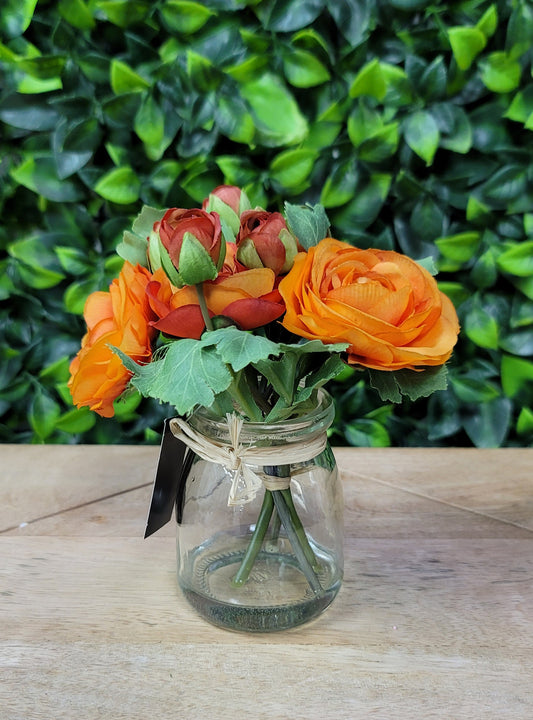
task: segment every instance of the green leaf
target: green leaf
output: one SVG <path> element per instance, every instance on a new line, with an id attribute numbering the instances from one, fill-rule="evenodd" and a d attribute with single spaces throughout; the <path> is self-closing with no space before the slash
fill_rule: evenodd
<path id="1" fill-rule="evenodd" d="M 497 320 L 482 306 L 479 296 L 476 296 L 474 305 L 471 310 L 467 313 L 464 324 L 464 329 L 465 333 L 470 340 L 480 347 L 490 349 L 497 349 L 499 341 L 499 328 Z"/>
<path id="2" fill-rule="evenodd" d="M 429 367 L 419 372 L 411 370 L 400 370 L 392 372 L 369 369 L 370 386 L 377 390 L 382 401 L 398 403 L 402 401 L 402 395 L 406 395 L 413 401 L 421 397 L 426 397 L 439 390 L 445 390 L 447 386 L 447 370 L 446 365 L 434 367 Z"/>
<path id="3" fill-rule="evenodd" d="M 0 28 L 4 34 L 10 37 L 16 37 L 22 35 L 29 27 L 37 4 L 37 0 L 4 0 L 2 7 L 2 12 L 0 15 Z"/>
<path id="4" fill-rule="evenodd" d="M 471 259 L 476 253 L 480 243 L 481 237 L 480 233 L 476 231 L 471 231 L 436 239 L 435 243 L 442 255 L 446 258 L 462 264 Z"/>
<path id="5" fill-rule="evenodd" d="M 360 177 L 358 164 L 354 158 L 350 158 L 340 163 L 334 165 L 321 190 L 320 198 L 320 202 L 324 207 L 329 208 L 342 206 L 351 200 L 355 195 Z"/>
<path id="6" fill-rule="evenodd" d="M 490 90 L 496 93 L 507 93 L 513 91 L 519 86 L 521 74 L 521 64 L 503 52 L 497 51 L 491 54 L 480 62 L 480 77 L 484 85 Z"/>
<path id="7" fill-rule="evenodd" d="M 498 25 L 498 20 L 497 5 L 490 5 L 484 13 L 476 25 L 476 28 L 482 32 L 486 38 L 490 38 L 496 32 Z"/>
<path id="8" fill-rule="evenodd" d="M 66 60 L 65 56 L 56 55 L 52 56 L 41 56 L 29 58 L 23 58 L 19 60 L 17 64 L 20 69 L 31 76 L 40 80 L 48 80 L 60 76 L 64 68 Z"/>
<path id="9" fill-rule="evenodd" d="M 69 411 L 60 416 L 55 425 L 55 429 L 72 434 L 77 434 L 89 431 L 95 425 L 96 419 L 95 414 L 86 407 L 83 407 L 79 409 L 76 408 Z"/>
<path id="10" fill-rule="evenodd" d="M 462 377 L 456 377 L 452 378 L 451 383 L 453 389 L 457 397 L 464 403 L 479 403 L 488 402 L 500 396 L 500 392 L 496 386 L 485 379 L 464 376 Z"/>
<path id="11" fill-rule="evenodd" d="M 284 206 L 287 224 L 290 230 L 296 237 L 302 246 L 307 250 L 311 247 L 317 244 L 329 234 L 330 222 L 322 205 L 296 205 L 286 202 Z"/>
<path id="12" fill-rule="evenodd" d="M 110 79 L 111 87 L 115 95 L 119 95 L 134 92 L 142 92 L 150 87 L 150 82 L 136 72 L 124 62 L 120 60 L 112 59 L 110 67 Z"/>
<path id="13" fill-rule="evenodd" d="M 488 448 L 495 447 L 499 447 L 503 442 L 508 431 L 511 418 L 511 402 L 506 398 L 498 398 L 493 401 L 474 406 L 471 413 L 464 413 L 463 422 L 464 429 L 476 447 Z"/>
<path id="14" fill-rule="evenodd" d="M 148 94 L 143 100 L 135 116 L 134 123 L 134 129 L 137 135 L 145 145 L 150 155 L 151 159 L 159 159 L 166 148 L 163 145 L 165 134 L 165 117 L 161 107 L 152 94 Z"/>
<path id="15" fill-rule="evenodd" d="M 399 124 L 396 122 L 385 124 L 378 113 L 361 102 L 354 109 L 348 119 L 348 134 L 351 141 L 358 150 L 358 155 L 362 160 L 372 162 L 380 162 L 396 152 L 399 140 Z"/>
<path id="16" fill-rule="evenodd" d="M 198 53 L 188 49 L 186 54 L 187 62 L 187 73 L 194 87 L 201 92 L 208 92 L 217 88 L 222 79 L 220 73 L 216 67 L 209 59 L 204 57 Z"/>
<path id="17" fill-rule="evenodd" d="M 66 310 L 70 313 L 78 315 L 82 315 L 84 310 L 86 299 L 93 292 L 101 289 L 98 280 L 93 277 L 73 282 L 67 289 L 64 294 L 63 300 Z"/>
<path id="18" fill-rule="evenodd" d="M 335 213 L 333 222 L 335 226 L 340 226 L 341 230 L 346 234 L 355 229 L 363 229 L 369 226 L 378 216 L 388 195 L 392 178 L 391 174 L 383 173 L 374 173 L 367 179 L 366 184 L 359 187 L 355 196 L 348 204 Z"/>
<path id="19" fill-rule="evenodd" d="M 533 411 L 529 408 L 524 407 L 521 410 L 517 420 L 516 427 L 517 433 L 520 435 L 525 435 L 529 434 L 533 432 Z"/>
<path id="20" fill-rule="evenodd" d="M 507 209 L 510 202 L 524 195 L 527 191 L 528 182 L 526 169 L 524 166 L 515 164 L 507 164 L 500 167 L 481 187 L 483 197 L 494 209 Z"/>
<path id="21" fill-rule="evenodd" d="M 83 0 L 59 0 L 58 13 L 72 26 L 81 30 L 92 30 L 96 24 L 95 20 L 91 12 Z"/>
<path id="22" fill-rule="evenodd" d="M 477 56 L 485 47 L 487 42 L 487 38 L 480 28 L 473 27 L 460 26 L 448 28 L 448 36 L 453 54 L 458 66 L 462 70 L 468 70 Z"/>
<path id="23" fill-rule="evenodd" d="M 143 20 L 150 10 L 150 3 L 139 0 L 97 0 L 96 5 L 99 9 L 103 10 L 110 22 L 122 28 L 126 28 Z"/>
<path id="24" fill-rule="evenodd" d="M 74 202 L 82 198 L 83 194 L 77 182 L 63 178 L 59 178 L 54 160 L 49 155 L 26 158 L 20 165 L 12 170 L 10 174 L 16 182 L 34 192 L 50 200 L 57 202 Z"/>
<path id="25" fill-rule="evenodd" d="M 299 88 L 307 88 L 316 86 L 322 84 L 330 79 L 330 74 L 327 68 L 311 52 L 298 48 L 292 47 L 282 54 L 284 74 L 288 82 L 292 85 Z"/>
<path id="26" fill-rule="evenodd" d="M 504 117 L 525 124 L 533 113 L 533 84 L 530 84 L 522 90 L 518 91 L 504 114 Z"/>
<path id="27" fill-rule="evenodd" d="M 379 60 L 375 58 L 365 65 L 358 73 L 353 81 L 348 94 L 353 98 L 365 95 L 376 98 L 378 100 L 383 100 L 386 94 L 387 88 L 386 82 L 382 72 Z"/>
<path id="28" fill-rule="evenodd" d="M 503 271 L 519 277 L 529 277 L 533 275 L 533 240 L 528 240 L 518 244 L 514 244 L 504 251 L 498 256 L 496 261 L 499 269 Z"/>
<path id="29" fill-rule="evenodd" d="M 347 442 L 353 447 L 388 447 L 392 444 L 389 434 L 384 426 L 376 420 L 365 418 L 357 420 L 353 420 L 346 424 L 343 429 Z"/>
<path id="30" fill-rule="evenodd" d="M 296 144 L 304 140 L 308 132 L 308 125 L 305 117 L 300 110 L 294 98 L 276 74 L 265 73 L 258 79 L 245 83 L 241 87 L 242 97 L 248 102 L 263 144 L 269 147 L 273 147 Z"/>
<path id="31" fill-rule="evenodd" d="M 440 133 L 437 125 L 432 115 L 427 111 L 420 110 L 408 116 L 404 122 L 404 133 L 405 141 L 414 152 L 425 161 L 428 166 L 432 164 L 434 156 L 438 148 L 440 140 Z"/>
<path id="32" fill-rule="evenodd" d="M 87 272 L 91 265 L 87 255 L 86 251 L 77 248 L 65 246 L 56 246 L 55 252 L 63 269 L 68 273 L 74 275 L 82 275 Z"/>
<path id="33" fill-rule="evenodd" d="M 263 0 L 263 2 L 257 3 L 253 0 L 250 4 L 256 5 L 255 11 L 266 30 L 277 32 L 289 32 L 303 28 L 311 24 L 318 16 L 323 9 L 325 4 L 325 0 L 308 0 L 302 3 L 301 0 Z"/>
<path id="34" fill-rule="evenodd" d="M 513 4 L 513 9 L 507 27 L 507 32 L 505 42 L 505 49 L 512 58 L 517 59 L 527 52 L 531 49 L 531 39 L 533 36 L 533 10 L 530 3 L 522 0 Z"/>
<path id="35" fill-rule="evenodd" d="M 8 125 L 25 130 L 35 130 L 41 132 L 54 129 L 59 119 L 59 116 L 56 110 L 41 99 L 29 100 L 23 95 L 14 94 L 5 96 L 0 103 L 0 119 Z"/>
<path id="36" fill-rule="evenodd" d="M 308 178 L 313 168 L 317 155 L 316 151 L 303 149 L 291 149 L 282 152 L 275 156 L 271 162 L 269 170 L 271 179 L 280 185 L 283 189 L 288 190 L 300 187 Z"/>
<path id="37" fill-rule="evenodd" d="M 31 426 L 38 438 L 42 441 L 46 440 L 55 430 L 56 423 L 60 415 L 60 408 L 57 402 L 45 391 L 40 386 L 34 387 L 32 402 L 31 400 L 28 417 Z"/>
<path id="38" fill-rule="evenodd" d="M 501 360 L 501 378 L 503 390 L 506 396 L 512 398 L 516 396 L 527 389 L 528 384 L 533 383 L 533 362 L 522 358 L 514 357 L 503 353 Z"/>
<path id="39" fill-rule="evenodd" d="M 213 346 L 224 362 L 230 365 L 236 373 L 251 364 L 267 358 L 271 355 L 278 355 L 280 351 L 280 346 L 264 337 L 252 334 L 234 327 L 229 327 L 203 333 L 202 342 L 205 347 Z"/>
<path id="40" fill-rule="evenodd" d="M 237 142 L 248 144 L 252 144 L 256 132 L 254 120 L 245 103 L 241 97 L 231 97 L 221 94 L 219 97 L 216 110 L 216 120 L 219 130 L 231 140 Z"/>
<path id="41" fill-rule="evenodd" d="M 110 171 L 98 180 L 94 187 L 94 191 L 108 201 L 118 204 L 130 204 L 138 201 L 140 190 L 140 181 L 131 167 L 119 167 Z"/>
<path id="42" fill-rule="evenodd" d="M 345 367 L 338 354 L 347 348 L 347 344 L 324 344 L 319 339 L 295 344 L 280 344 L 281 357 L 277 359 L 263 359 L 254 363 L 254 367 L 265 376 L 280 397 L 281 401 L 277 406 L 273 415 L 269 416 L 269 420 L 278 416 L 280 412 L 296 404 L 307 400 L 315 389 L 337 375 Z"/>
<path id="43" fill-rule="evenodd" d="M 339 31 L 347 41 L 350 47 L 355 47 L 363 42 L 375 25 L 374 14 L 375 5 L 369 0 L 338 0 L 328 4 L 328 11 L 333 18 Z"/>
<path id="44" fill-rule="evenodd" d="M 185 35 L 189 35 L 193 34 L 203 27 L 206 23 L 215 13 L 204 5 L 199 3 L 186 0 L 166 0 L 160 10 L 164 22 L 168 29 Z"/>
<path id="45" fill-rule="evenodd" d="M 533 330 L 526 330 L 522 330 L 506 334 L 500 341 L 500 348 L 509 353 L 520 356 L 533 356 Z"/>
<path id="46" fill-rule="evenodd" d="M 142 394 L 172 404 L 180 416 L 192 411 L 196 406 L 211 407 L 217 394 L 223 392 L 230 386 L 232 379 L 231 374 L 214 347 L 204 347 L 203 340 L 184 339 L 169 343 L 163 359 L 154 360 L 146 365 L 139 365 L 118 349 L 112 348 L 119 356 L 126 368 L 133 373 L 131 384 Z"/>

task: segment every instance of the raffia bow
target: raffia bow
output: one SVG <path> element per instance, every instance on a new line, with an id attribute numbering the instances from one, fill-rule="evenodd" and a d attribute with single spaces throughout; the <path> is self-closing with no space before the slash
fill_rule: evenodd
<path id="1" fill-rule="evenodd" d="M 260 447 L 253 445 L 243 446 L 240 441 L 243 419 L 234 414 L 226 414 L 230 444 L 220 443 L 208 438 L 195 430 L 182 418 L 177 417 L 170 420 L 169 425 L 173 435 L 181 440 L 202 459 L 222 465 L 233 474 L 227 505 L 242 505 L 252 501 L 263 484 L 270 490 L 279 490 L 289 487 L 290 478 L 273 476 L 266 473 L 258 473 L 249 466 L 265 466 L 288 465 L 309 460 L 320 454 L 327 446 L 327 434 L 323 433 L 302 442 L 266 447 Z"/>

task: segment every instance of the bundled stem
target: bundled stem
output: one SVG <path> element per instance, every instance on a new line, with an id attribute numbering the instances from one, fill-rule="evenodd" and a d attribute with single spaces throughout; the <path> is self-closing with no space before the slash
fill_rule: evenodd
<path id="1" fill-rule="evenodd" d="M 266 488 L 258 519 L 250 541 L 238 571 L 232 582 L 236 586 L 242 586 L 248 578 L 265 539 L 270 521 L 275 507 L 276 512 L 272 524 L 272 534 L 274 541 L 279 537 L 280 526 L 284 527 L 299 565 L 315 595 L 323 595 L 323 590 L 317 575 L 320 569 L 315 555 L 310 545 L 294 504 L 290 488 L 282 490 L 270 490 Z M 290 465 L 266 467 L 267 474 L 281 477 L 290 477 Z"/>

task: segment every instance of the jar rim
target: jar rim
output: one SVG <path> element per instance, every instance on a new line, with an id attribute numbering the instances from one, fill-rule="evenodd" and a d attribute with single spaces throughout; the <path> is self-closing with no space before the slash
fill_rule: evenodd
<path id="1" fill-rule="evenodd" d="M 286 442 L 290 442 L 292 438 L 300 437 L 301 435 L 318 434 L 326 431 L 333 421 L 335 410 L 333 398 L 324 388 L 319 388 L 317 394 L 317 402 L 313 408 L 302 415 L 269 423 L 244 420 L 240 434 L 241 440 L 246 441 L 256 438 L 267 440 L 282 439 Z M 215 416 L 209 408 L 199 408 L 193 412 L 189 420 L 190 424 L 197 430 L 207 436 L 224 440 L 228 434 L 228 425 L 225 417 Z"/>

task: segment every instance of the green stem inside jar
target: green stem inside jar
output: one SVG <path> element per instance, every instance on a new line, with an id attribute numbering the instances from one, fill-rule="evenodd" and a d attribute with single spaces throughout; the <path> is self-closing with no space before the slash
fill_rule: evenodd
<path id="1" fill-rule="evenodd" d="M 324 592 L 317 575 L 320 570 L 320 566 L 310 545 L 294 504 L 290 488 L 282 490 L 266 490 L 258 519 L 248 546 L 238 571 L 232 582 L 234 586 L 242 586 L 247 580 L 263 544 L 274 509 L 276 510 L 272 524 L 272 539 L 275 543 L 279 536 L 280 526 L 284 527 L 299 565 L 315 595 L 320 596 Z M 290 478 L 290 465 L 264 467 L 267 475 Z"/>

